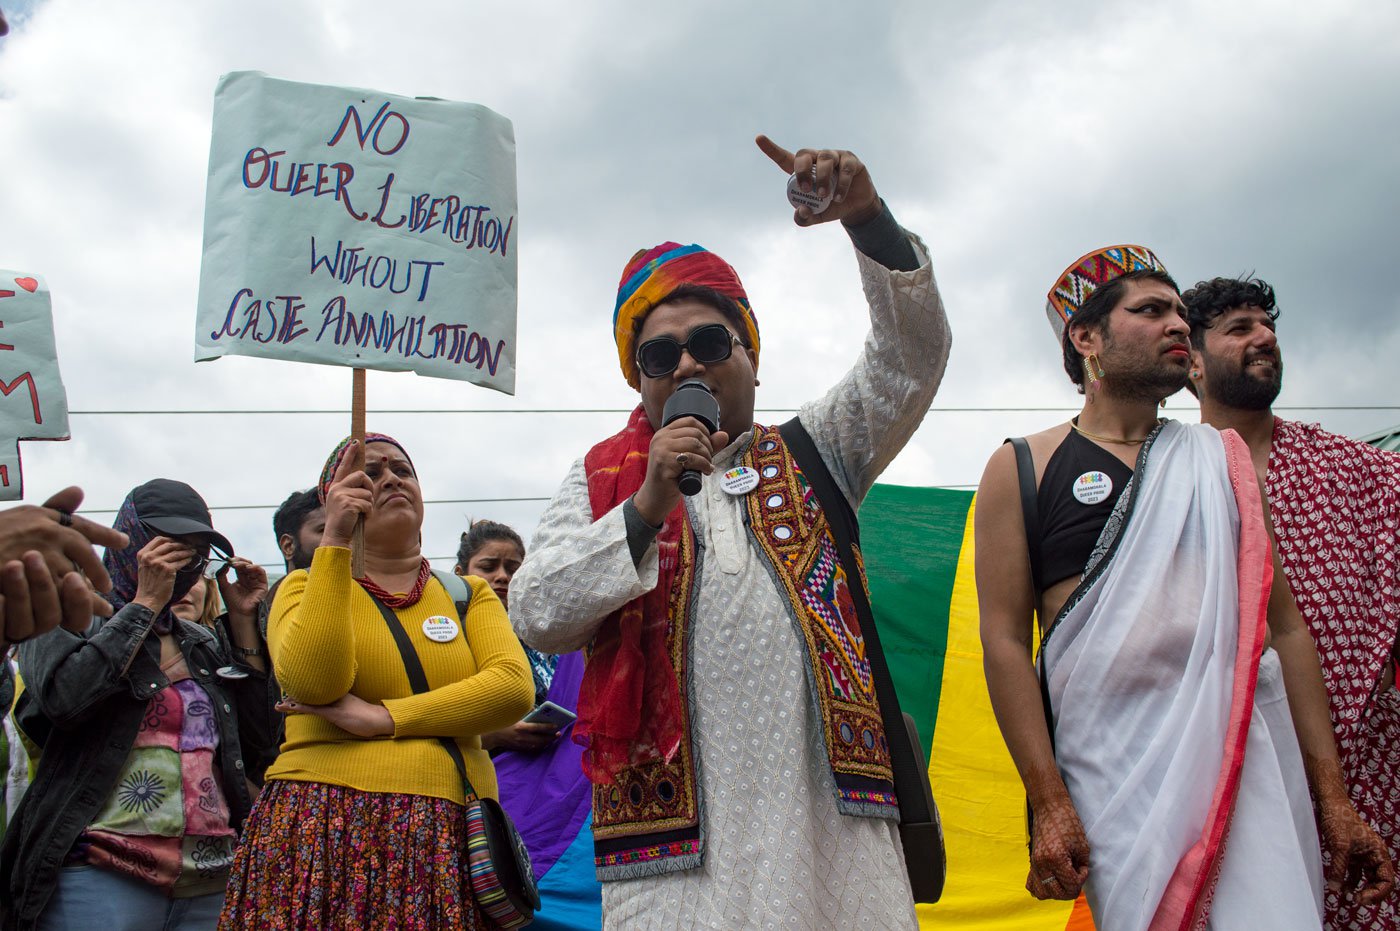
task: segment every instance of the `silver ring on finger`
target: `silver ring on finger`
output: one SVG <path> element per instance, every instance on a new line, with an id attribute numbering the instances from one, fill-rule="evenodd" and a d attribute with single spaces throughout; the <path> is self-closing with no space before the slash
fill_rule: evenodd
<path id="1" fill-rule="evenodd" d="M 676 457 L 676 462 L 680 467 L 685 468 L 688 462 L 688 453 L 679 453 Z"/>
<path id="2" fill-rule="evenodd" d="M 1052 875 L 1050 876 L 1041 878 L 1040 881 L 1043 886 L 1049 886 L 1053 885 L 1058 887 L 1058 878 Z"/>
<path id="3" fill-rule="evenodd" d="M 58 510 L 56 519 L 59 524 L 64 527 L 73 527 L 73 517 L 71 513 L 63 510 Z"/>

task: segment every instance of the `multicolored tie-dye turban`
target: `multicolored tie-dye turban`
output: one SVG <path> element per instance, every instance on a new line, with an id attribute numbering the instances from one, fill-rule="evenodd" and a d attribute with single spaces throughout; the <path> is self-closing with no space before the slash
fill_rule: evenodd
<path id="1" fill-rule="evenodd" d="M 1128 273 L 1143 270 L 1165 272 L 1165 267 L 1150 249 L 1137 245 L 1117 245 L 1100 249 L 1085 255 L 1069 266 L 1049 292 L 1046 312 L 1057 338 L 1062 338 L 1067 324 L 1097 287 Z"/>
<path id="2" fill-rule="evenodd" d="M 741 282 L 733 268 L 718 256 L 695 244 L 684 246 L 671 241 L 646 250 L 639 250 L 626 265 L 620 282 L 613 323 L 621 368 L 629 384 L 635 389 L 640 389 L 640 377 L 636 361 L 635 335 L 637 322 L 674 290 L 685 284 L 707 286 L 736 301 L 743 315 L 750 346 L 757 356 L 759 349 L 759 335 L 757 321 Z"/>
<path id="3" fill-rule="evenodd" d="M 346 437 L 332 451 L 324 466 L 317 484 L 318 498 L 323 506 L 326 502 L 327 494 L 340 463 L 347 453 L 353 437 Z M 378 433 L 366 432 L 365 437 L 365 444 L 376 442 L 388 443 L 399 449 L 412 466 L 412 460 L 403 445 L 390 436 Z"/>

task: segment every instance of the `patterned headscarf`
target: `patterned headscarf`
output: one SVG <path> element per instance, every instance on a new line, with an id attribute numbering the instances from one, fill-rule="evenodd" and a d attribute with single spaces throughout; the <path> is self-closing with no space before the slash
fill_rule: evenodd
<path id="1" fill-rule="evenodd" d="M 136 597 L 138 586 L 138 554 L 154 537 L 139 518 L 134 500 L 137 491 L 133 490 L 124 500 L 113 523 L 113 528 L 127 535 L 129 543 L 125 549 L 117 550 L 109 548 L 104 551 L 102 562 L 112 581 L 112 590 L 102 596 L 112 605 L 114 612 L 122 609 Z M 183 569 L 177 572 L 171 596 L 165 607 L 157 613 L 153 627 L 160 634 L 169 633 L 175 620 L 170 607 L 181 600 L 194 586 L 200 577 L 200 571 Z"/>
<path id="2" fill-rule="evenodd" d="M 346 437 L 334 449 L 326 461 L 317 484 L 318 497 L 321 504 L 325 505 L 328 491 L 340 464 L 347 453 L 354 437 Z M 365 437 L 365 445 L 375 442 L 387 443 L 399 449 L 412 466 L 411 458 L 401 443 L 390 436 L 378 433 L 366 432 Z"/>
<path id="3" fill-rule="evenodd" d="M 742 313 L 750 346 L 756 357 L 759 350 L 758 324 L 741 282 L 733 268 L 716 255 L 695 244 L 685 246 L 672 242 L 666 242 L 650 249 L 638 251 L 626 265 L 620 282 L 613 320 L 614 336 L 618 348 L 620 365 L 629 385 L 635 389 L 640 389 L 640 377 L 635 358 L 635 335 L 637 322 L 673 291 L 686 283 L 709 287 L 735 300 Z"/>
<path id="4" fill-rule="evenodd" d="M 1151 250 L 1139 245 L 1118 245 L 1100 249 L 1085 255 L 1069 266 L 1048 293 L 1046 312 L 1057 338 L 1063 338 L 1065 328 L 1072 317 L 1080 309 L 1097 287 L 1123 275 L 1137 271 L 1166 271 L 1164 266 Z"/>

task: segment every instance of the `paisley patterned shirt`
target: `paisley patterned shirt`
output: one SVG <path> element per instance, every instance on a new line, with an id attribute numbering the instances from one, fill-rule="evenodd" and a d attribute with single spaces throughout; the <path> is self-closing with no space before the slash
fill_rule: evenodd
<path id="1" fill-rule="evenodd" d="M 120 872 L 167 890 L 172 896 L 202 895 L 223 890 L 236 839 L 217 768 L 218 731 L 209 694 L 188 675 L 183 655 L 178 654 L 161 667 L 172 682 L 151 698 L 133 746 L 115 788 L 74 849 L 74 859 Z"/>

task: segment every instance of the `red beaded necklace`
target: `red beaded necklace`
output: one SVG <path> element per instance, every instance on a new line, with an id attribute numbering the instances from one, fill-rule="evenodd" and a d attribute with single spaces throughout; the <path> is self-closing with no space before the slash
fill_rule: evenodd
<path id="1" fill-rule="evenodd" d="M 367 576 L 355 580 L 372 596 L 391 609 L 400 609 L 414 605 L 421 599 L 427 582 L 431 575 L 431 568 L 427 558 L 422 558 L 417 578 L 411 590 L 401 597 L 388 592 Z"/>

